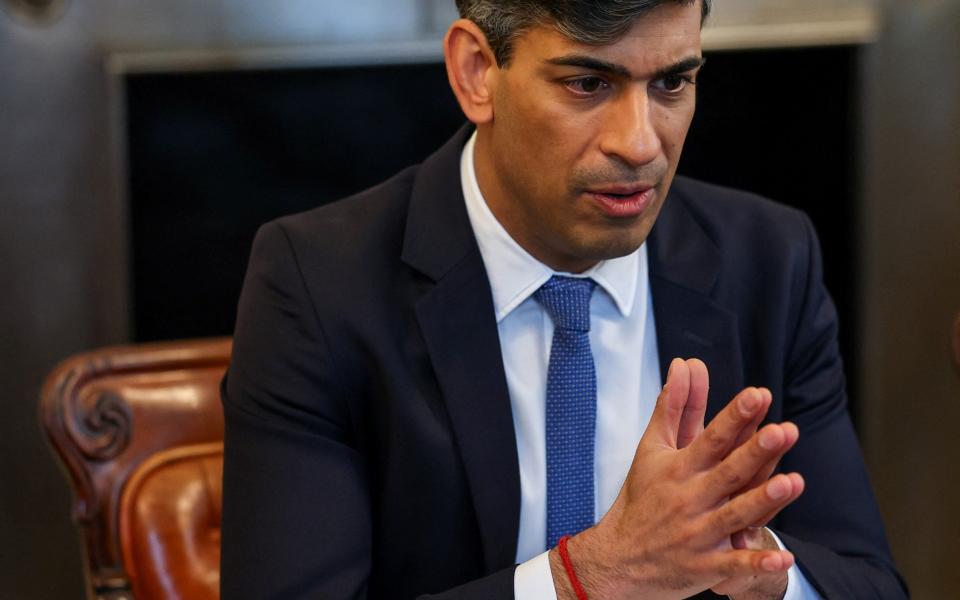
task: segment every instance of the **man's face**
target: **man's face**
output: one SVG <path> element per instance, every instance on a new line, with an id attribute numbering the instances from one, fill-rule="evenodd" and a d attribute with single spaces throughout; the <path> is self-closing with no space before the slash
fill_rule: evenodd
<path id="1" fill-rule="evenodd" d="M 580 272 L 605 259 L 631 254 L 646 240 L 667 195 L 695 109 L 694 81 L 701 64 L 700 5 L 669 2 L 639 17 L 625 36 L 611 45 L 593 46 L 573 42 L 548 26 L 537 26 L 516 39 L 512 59 L 505 68 L 491 70 L 488 75 L 493 95 L 493 121 L 480 126 L 476 163 L 479 183 L 490 208 L 515 240 L 536 258 L 559 271 Z"/>

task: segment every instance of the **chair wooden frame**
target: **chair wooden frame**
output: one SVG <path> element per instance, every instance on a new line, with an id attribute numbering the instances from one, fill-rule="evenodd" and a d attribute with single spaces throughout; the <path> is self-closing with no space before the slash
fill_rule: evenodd
<path id="1" fill-rule="evenodd" d="M 223 420 L 219 397 L 219 382 L 230 360 L 231 338 L 215 338 L 106 348 L 78 354 L 62 362 L 48 377 L 41 392 L 40 420 L 74 490 L 73 518 L 80 528 L 89 598 L 112 600 L 132 597 L 129 578 L 124 567 L 119 518 L 121 495 L 129 477 L 154 454 L 181 445 L 223 442 Z"/>

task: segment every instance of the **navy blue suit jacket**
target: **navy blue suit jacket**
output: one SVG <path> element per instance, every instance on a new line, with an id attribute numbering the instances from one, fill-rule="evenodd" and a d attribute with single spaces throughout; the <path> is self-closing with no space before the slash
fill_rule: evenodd
<path id="1" fill-rule="evenodd" d="M 224 598 L 477 598 L 512 598 L 520 501 L 517 450 L 489 283 L 465 209 L 459 178 L 460 152 L 470 131 L 466 128 L 428 160 L 355 197 L 265 225 L 257 234 L 239 306 L 232 362 L 223 384 L 226 425 L 222 535 L 222 589 Z M 803 473 L 807 491 L 772 523 L 813 584 L 827 598 L 896 598 L 906 595 L 892 562 L 855 436 L 847 415 L 835 310 L 822 284 L 819 250 L 810 222 L 800 212 L 742 193 L 677 177 L 649 239 L 650 274 L 662 373 L 672 357 L 701 357 L 711 370 L 708 420 L 746 385 L 767 386 L 775 398 L 768 419 L 795 421 L 801 432 L 800 442 L 783 460 L 783 469 Z"/>

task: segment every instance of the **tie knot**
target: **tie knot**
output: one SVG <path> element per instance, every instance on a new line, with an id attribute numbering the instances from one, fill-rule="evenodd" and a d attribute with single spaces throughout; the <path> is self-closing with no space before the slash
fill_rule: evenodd
<path id="1" fill-rule="evenodd" d="M 555 327 L 583 332 L 588 332 L 590 328 L 590 298 L 597 283 L 591 279 L 553 276 L 534 293 L 534 297 L 549 314 Z"/>

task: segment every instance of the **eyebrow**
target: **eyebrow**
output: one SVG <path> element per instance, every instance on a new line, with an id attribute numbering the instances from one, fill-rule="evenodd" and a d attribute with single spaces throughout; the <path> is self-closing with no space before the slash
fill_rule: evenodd
<path id="1" fill-rule="evenodd" d="M 545 60 L 546 63 L 557 66 L 563 66 L 580 67 L 629 79 L 633 77 L 629 69 L 622 65 L 586 55 L 570 54 Z M 699 56 L 692 56 L 683 59 L 673 64 L 658 70 L 653 74 L 653 79 L 660 79 L 668 76 L 680 74 L 702 67 L 706 62 L 706 58 Z"/>

